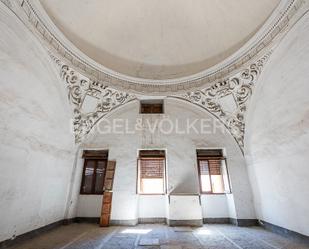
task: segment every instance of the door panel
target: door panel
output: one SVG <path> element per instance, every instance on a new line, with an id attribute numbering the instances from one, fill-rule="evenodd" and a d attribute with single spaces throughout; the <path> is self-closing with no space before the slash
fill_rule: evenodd
<path id="1" fill-rule="evenodd" d="M 104 193 L 102 205 L 100 222 L 100 226 L 109 226 L 112 204 L 112 199 L 113 191 L 112 193 L 114 177 L 116 165 L 116 161 L 108 161 L 107 165 L 106 170 L 104 185 Z"/>

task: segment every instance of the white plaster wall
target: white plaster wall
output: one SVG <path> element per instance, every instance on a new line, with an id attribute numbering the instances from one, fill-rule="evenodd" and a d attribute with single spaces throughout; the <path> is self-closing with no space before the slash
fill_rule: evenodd
<path id="1" fill-rule="evenodd" d="M 225 131 L 219 131 L 215 134 L 211 133 L 202 135 L 191 132 L 191 134 L 164 134 L 157 129 L 152 135 L 145 127 L 148 121 L 152 124 L 166 118 L 179 121 L 179 130 L 183 130 L 187 118 L 191 120 L 203 118 L 212 120 L 214 118 L 205 111 L 194 106 L 178 100 L 172 99 L 165 99 L 165 115 L 143 115 L 139 114 L 139 104 L 137 101 L 126 105 L 119 109 L 114 111 L 108 118 L 109 121 L 118 120 L 127 120 L 130 132 L 134 126 L 138 121 L 142 128 L 134 134 L 99 134 L 97 127 L 87 137 L 82 145 L 83 148 L 92 149 L 104 148 L 109 150 L 109 160 L 117 160 L 114 184 L 114 190 L 112 210 L 112 220 L 135 220 L 140 217 L 155 218 L 162 215 L 164 208 L 159 209 L 154 214 L 153 207 L 158 205 L 157 200 L 153 197 L 139 197 L 136 193 L 137 163 L 137 155 L 139 149 L 166 149 L 168 193 L 184 193 L 195 194 L 199 192 L 196 156 L 196 148 L 224 148 L 226 152 L 233 193 L 233 198 L 228 198 L 229 213 L 231 218 L 256 218 L 254 211 L 250 187 L 244 159 L 239 148 L 231 135 Z M 106 122 L 101 121 L 98 125 L 102 131 Z M 164 121 L 164 130 L 168 130 L 168 123 Z M 148 205 L 148 210 L 143 208 Z M 80 184 L 80 178 L 77 184 Z"/>
<path id="2" fill-rule="evenodd" d="M 237 218 L 236 208 L 235 207 L 234 203 L 235 203 L 234 199 L 234 195 L 233 194 L 229 194 L 227 195 L 226 196 L 227 200 L 227 204 L 229 212 L 229 217 L 231 218 L 235 218 L 233 219 Z"/>
<path id="3" fill-rule="evenodd" d="M 258 82 L 250 106 L 246 124 L 246 135 L 245 140 L 246 158 L 254 193 L 255 205 L 257 212 L 258 218 L 271 223 L 309 236 L 309 169 L 308 165 L 309 157 L 309 100 L 308 96 L 309 90 L 309 17 L 307 13 L 287 35 L 280 45 L 276 48 Z"/>
<path id="4" fill-rule="evenodd" d="M 162 218 L 169 217 L 168 198 L 166 195 L 139 195 L 139 201 L 138 206 L 139 210 L 138 217 L 141 218 Z M 234 213 L 230 214 L 227 199 L 227 195 L 201 195 L 202 218 L 221 218 L 236 217 Z M 187 200 L 185 200 L 185 207 L 189 206 Z M 200 219 L 201 217 L 197 215 L 196 219 Z M 183 205 L 183 203 L 177 203 L 177 205 Z M 182 217 L 178 217 L 179 220 Z M 151 205 L 148 204 L 151 203 Z"/>
<path id="5" fill-rule="evenodd" d="M 203 218 L 228 218 L 234 216 L 233 214 L 230 214 L 226 195 L 202 195 L 201 198 L 202 208 L 202 212 Z"/>
<path id="6" fill-rule="evenodd" d="M 139 197 L 139 201 L 138 205 L 139 209 L 138 216 L 140 218 L 166 218 L 167 216 L 167 196 L 165 195 L 140 195 Z M 152 203 L 151 204 L 151 205 L 148 204 Z"/>
<path id="7" fill-rule="evenodd" d="M 100 207 L 90 208 L 88 210 L 84 210 L 84 208 L 78 208 L 81 207 L 85 207 L 85 200 L 81 198 L 81 203 L 79 203 L 80 198 L 80 189 L 82 180 L 82 176 L 84 163 L 84 159 L 82 158 L 83 150 L 77 148 L 76 151 L 75 159 L 73 164 L 72 175 L 72 179 L 70 187 L 70 192 L 68 198 L 68 203 L 66 213 L 66 218 L 68 219 L 78 217 L 84 217 L 79 215 L 78 211 L 82 213 L 82 214 L 87 213 L 87 217 L 99 217 L 97 216 L 101 213 L 96 211 Z M 97 199 L 96 201 L 94 197 L 93 202 L 97 204 Z M 92 206 L 91 202 L 89 205 Z"/>
<path id="8" fill-rule="evenodd" d="M 100 217 L 102 204 L 103 195 L 80 195 L 78 200 L 77 213 L 77 217 Z"/>
<path id="9" fill-rule="evenodd" d="M 171 195 L 170 197 L 168 218 L 171 220 L 200 220 L 203 218 L 202 215 L 202 210 L 199 198 L 199 196 L 189 196 L 191 195 L 185 196 Z"/>
<path id="10" fill-rule="evenodd" d="M 0 241 L 5 240 L 64 218 L 73 161 L 73 138 L 69 129 L 69 110 L 64 86 L 60 82 L 55 73 L 51 68 L 49 58 L 45 51 L 32 35 L 8 9 L 0 1 L 0 128 Z"/>

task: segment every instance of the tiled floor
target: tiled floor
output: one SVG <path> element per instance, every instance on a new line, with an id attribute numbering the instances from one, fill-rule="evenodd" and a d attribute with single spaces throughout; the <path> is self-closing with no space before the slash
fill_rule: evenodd
<path id="1" fill-rule="evenodd" d="M 72 224 L 67 226 L 63 226 L 41 235 L 12 248 L 17 249 L 144 249 L 241 249 L 302 249 L 309 248 L 309 245 L 303 242 L 290 239 L 281 236 L 270 232 L 258 227 L 248 228 L 242 228 L 229 225 L 206 225 L 202 228 L 176 229 L 163 225 L 139 225 L 135 227 L 117 227 L 101 228 L 94 224 Z"/>

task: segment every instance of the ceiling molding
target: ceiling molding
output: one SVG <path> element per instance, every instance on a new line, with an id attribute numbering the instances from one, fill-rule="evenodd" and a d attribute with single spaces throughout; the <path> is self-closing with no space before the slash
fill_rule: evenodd
<path id="1" fill-rule="evenodd" d="M 258 60 L 225 79 L 217 82 L 203 89 L 181 94 L 167 95 L 167 97 L 179 99 L 185 101 L 202 108 L 213 115 L 217 119 L 225 126 L 227 130 L 234 138 L 243 153 L 244 146 L 245 116 L 249 102 L 253 92 L 254 87 L 265 65 L 272 52 L 268 52 Z M 117 90 L 105 85 L 98 81 L 92 80 L 83 75 L 72 68 L 50 53 L 51 57 L 56 64 L 61 78 L 65 83 L 68 91 L 68 98 L 73 110 L 73 118 L 72 125 L 76 143 L 80 143 L 99 121 L 108 114 L 120 107 L 132 101 L 140 99 L 138 95 Z M 87 105 L 86 101 L 91 102 L 90 109 Z"/>
<path id="2" fill-rule="evenodd" d="M 279 17 L 275 18 L 276 22 L 267 31 L 246 53 L 240 53 L 236 59 L 229 61 L 221 68 L 214 72 L 205 71 L 205 75 L 198 78 L 173 80 L 163 85 L 161 81 L 150 81 L 139 79 L 132 79 L 128 80 L 116 75 L 110 74 L 98 67 L 93 65 L 91 61 L 85 60 L 82 53 L 74 47 L 65 47 L 63 41 L 64 37 L 52 29 L 51 23 L 43 22 L 32 5 L 32 0 L 1 0 L 28 26 L 45 46 L 58 68 L 62 80 L 66 83 L 69 100 L 73 108 L 73 128 L 76 142 L 80 143 L 100 119 L 119 107 L 138 99 L 143 95 L 152 96 L 157 95 L 175 98 L 191 103 L 206 110 L 224 124 L 239 146 L 242 151 L 244 146 L 245 116 L 255 84 L 271 52 L 281 39 L 309 8 L 309 1 L 301 0 L 287 0 L 284 11 L 279 11 Z M 86 111 L 85 107 L 87 100 L 93 103 Z"/>
<path id="3" fill-rule="evenodd" d="M 146 95 L 163 95 L 186 92 L 204 88 L 215 82 L 228 77 L 241 68 L 255 60 L 262 54 L 271 49 L 276 43 L 289 29 L 301 15 L 301 13 L 308 9 L 308 2 L 304 0 L 283 0 L 271 18 L 251 41 L 231 57 L 219 64 L 203 72 L 187 77 L 169 80 L 150 80 L 131 77 L 112 71 L 97 63 L 88 57 L 79 50 L 70 42 L 64 36 L 54 25 L 49 18 L 38 1 L 28 0 L 0 0 L 7 4 L 15 13 L 36 35 L 45 46 L 64 62 L 75 70 L 81 73 L 92 80 L 119 90 Z"/>
<path id="4" fill-rule="evenodd" d="M 189 102 L 206 110 L 222 122 L 227 129 L 234 138 L 243 153 L 244 145 L 245 121 L 245 116 L 254 87 L 262 71 L 272 52 L 270 51 L 255 62 L 252 63 L 235 74 L 204 89 L 186 93 L 185 94 L 170 96 L 172 97 Z"/>
<path id="5" fill-rule="evenodd" d="M 51 57 L 57 65 L 61 79 L 66 83 L 69 101 L 72 107 L 73 113 L 72 125 L 76 143 L 80 143 L 83 139 L 92 129 L 98 121 L 112 111 L 125 104 L 137 99 L 136 95 L 118 91 L 116 90 L 104 85 L 97 81 L 92 80 L 86 77 L 65 64 L 55 56 L 51 55 Z M 91 103 L 87 108 L 87 102 Z"/>

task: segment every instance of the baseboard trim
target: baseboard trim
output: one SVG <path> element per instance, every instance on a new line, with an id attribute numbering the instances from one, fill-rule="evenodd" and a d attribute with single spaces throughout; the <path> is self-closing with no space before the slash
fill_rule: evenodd
<path id="1" fill-rule="evenodd" d="M 167 219 L 165 218 L 139 218 L 138 221 L 139 224 L 167 224 Z"/>
<path id="2" fill-rule="evenodd" d="M 110 221 L 110 225 L 121 226 L 134 226 L 138 224 L 156 224 L 154 223 L 161 224 L 165 224 L 167 223 L 166 218 L 160 218 L 140 218 L 132 220 L 112 220 Z M 100 218 L 98 217 L 77 217 L 65 223 L 69 224 L 73 222 L 78 223 L 92 223 L 99 224 L 100 220 Z"/>
<path id="3" fill-rule="evenodd" d="M 304 235 L 294 231 L 281 227 L 265 221 L 261 220 L 259 220 L 259 225 L 268 230 L 275 233 L 282 235 L 286 237 L 289 237 L 303 241 L 307 243 L 309 243 L 309 236 Z"/>
<path id="4" fill-rule="evenodd" d="M 1 242 L 0 243 L 0 249 L 5 249 L 9 248 L 14 245 L 17 245 L 27 240 L 31 239 L 60 226 L 64 224 L 66 220 L 60 220 L 49 224 L 33 230 L 17 236 L 13 239 L 8 239 Z"/>
<path id="5" fill-rule="evenodd" d="M 99 224 L 100 222 L 100 218 L 98 217 L 76 217 L 74 220 L 75 223 L 90 223 Z"/>
<path id="6" fill-rule="evenodd" d="M 138 223 L 138 219 L 133 219 L 131 220 L 110 220 L 110 225 L 115 226 L 136 226 Z"/>
<path id="7" fill-rule="evenodd" d="M 230 223 L 230 218 L 203 218 L 203 223 L 206 224 L 230 224 L 231 222 Z"/>
<path id="8" fill-rule="evenodd" d="M 69 219 L 64 219 L 63 221 L 63 225 L 69 225 L 76 222 L 76 218 L 71 218 Z"/>
<path id="9" fill-rule="evenodd" d="M 254 219 L 244 219 L 226 218 L 203 218 L 203 223 L 206 224 L 231 224 L 236 226 L 243 227 L 258 226 L 258 220 Z"/>
<path id="10" fill-rule="evenodd" d="M 170 226 L 187 226 L 198 227 L 202 227 L 203 225 L 203 219 L 185 220 L 169 220 L 168 218 L 167 223 Z"/>
<path id="11" fill-rule="evenodd" d="M 230 223 L 236 226 L 243 227 L 258 226 L 259 224 L 258 225 L 258 220 L 256 219 L 240 219 L 230 218 Z"/>

